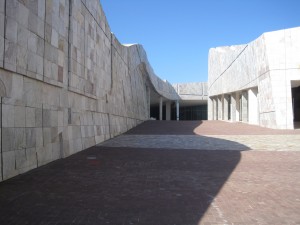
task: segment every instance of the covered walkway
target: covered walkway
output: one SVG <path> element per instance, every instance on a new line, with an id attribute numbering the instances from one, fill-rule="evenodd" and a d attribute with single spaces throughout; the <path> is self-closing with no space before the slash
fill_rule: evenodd
<path id="1" fill-rule="evenodd" d="M 298 224 L 300 220 L 300 192 L 299 188 L 300 172 L 300 130 L 283 131 L 273 130 L 240 123 L 230 123 L 218 121 L 148 121 L 124 134 L 101 144 L 64 159 L 59 160 L 24 174 L 0 183 L 0 224 L 102 224 L 125 225 L 135 224 L 146 225 L 168 225 L 225 224 Z"/>

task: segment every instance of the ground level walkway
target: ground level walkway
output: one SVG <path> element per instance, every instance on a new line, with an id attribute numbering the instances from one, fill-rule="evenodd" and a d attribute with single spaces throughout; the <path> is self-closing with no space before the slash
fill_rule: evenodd
<path id="1" fill-rule="evenodd" d="M 125 134 L 67 158 L 52 163 L 6 181 L 0 184 L 0 224 L 97 224 L 128 225 L 132 224 L 151 225 L 241 224 L 300 224 L 300 130 L 282 131 L 267 129 L 240 123 L 231 123 L 216 121 L 148 121 Z"/>

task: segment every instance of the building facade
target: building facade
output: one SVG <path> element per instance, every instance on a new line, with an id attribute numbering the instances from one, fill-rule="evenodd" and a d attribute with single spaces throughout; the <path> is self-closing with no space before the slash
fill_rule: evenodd
<path id="1" fill-rule="evenodd" d="M 208 97 L 208 120 L 240 121 L 265 127 L 280 129 L 293 129 L 298 126 L 300 119 L 300 93 L 299 89 L 300 83 L 300 27 L 295 28 L 265 33 L 255 40 L 248 44 L 242 45 L 212 48 L 209 52 Z"/>
<path id="2" fill-rule="evenodd" d="M 43 0 L 26 1 L 18 0 L 2 0 L 0 4 L 0 110 L 1 121 L 0 134 L 0 181 L 43 165 L 54 160 L 68 156 L 122 133 L 150 118 L 150 102 L 162 98 L 175 103 L 179 98 L 173 86 L 157 77 L 148 61 L 146 53 L 141 45 L 121 45 L 111 31 L 101 6 L 98 0 L 57 0 L 53 1 Z"/>

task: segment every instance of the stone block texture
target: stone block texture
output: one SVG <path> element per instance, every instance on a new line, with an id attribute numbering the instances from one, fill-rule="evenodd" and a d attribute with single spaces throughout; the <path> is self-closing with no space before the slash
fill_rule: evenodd
<path id="1" fill-rule="evenodd" d="M 173 86 L 176 91 L 182 100 L 204 100 L 206 103 L 208 94 L 207 91 L 207 82 L 194 82 L 192 83 L 183 83 L 173 84 Z"/>
<path id="2" fill-rule="evenodd" d="M 127 46 L 121 45 L 111 31 L 99 1 L 95 0 L 0 0 L 0 70 L 1 122 L 0 181 L 14 176 L 45 164 L 57 159 L 65 157 L 104 141 L 128 130 L 149 118 L 149 103 L 148 98 L 150 89 L 155 91 L 167 99 L 174 100 L 178 98 L 177 94 L 170 84 L 163 81 L 155 75 L 148 61 L 146 53 L 141 45 L 133 45 Z"/>
<path id="3" fill-rule="evenodd" d="M 293 129 L 293 106 L 291 92 L 293 82 L 299 83 L 300 79 L 300 27 L 265 33 L 255 40 L 247 44 L 243 45 L 220 47 L 210 49 L 209 54 L 208 73 L 208 93 L 209 97 L 208 104 L 208 119 L 215 119 L 220 117 L 218 110 L 229 112 L 231 116 L 222 119 L 227 120 L 248 122 L 270 128 L 285 129 Z M 217 99 L 223 96 L 229 96 L 232 100 L 225 109 L 221 101 L 219 105 Z M 250 101 L 247 99 L 250 93 Z"/>

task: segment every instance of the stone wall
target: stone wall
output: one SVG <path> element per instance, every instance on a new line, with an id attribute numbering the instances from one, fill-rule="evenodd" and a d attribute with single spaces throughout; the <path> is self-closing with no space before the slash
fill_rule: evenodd
<path id="1" fill-rule="evenodd" d="M 300 80 L 300 27 L 295 28 L 265 33 L 261 36 L 248 44 L 243 45 L 213 48 L 209 50 L 209 65 L 208 90 L 209 96 L 208 105 L 209 119 L 214 119 L 213 110 L 213 98 L 228 94 L 233 96 L 240 95 L 245 91 L 256 92 L 258 89 L 257 97 L 258 109 L 258 124 L 266 127 L 284 129 L 293 129 L 293 115 L 291 93 L 291 82 L 294 80 Z M 232 102 L 238 102 L 234 98 Z M 257 116 L 252 117 L 250 114 L 251 119 Z"/>
<path id="2" fill-rule="evenodd" d="M 173 84 L 173 86 L 176 91 L 182 100 L 207 100 L 208 93 L 207 92 L 207 82 L 193 82 L 189 83 L 183 83 Z"/>
<path id="3" fill-rule="evenodd" d="M 4 180 L 57 159 L 63 158 L 120 134 L 149 118 L 149 105 L 148 96 L 150 90 L 154 90 L 167 98 L 177 98 L 171 86 L 164 82 L 155 75 L 147 59 L 145 51 L 140 45 L 122 46 L 111 32 L 103 11 L 98 0 L 33 0 L 29 1 L 15 0 L 0 0 L 0 66 L 1 126 L 0 181 Z"/>

